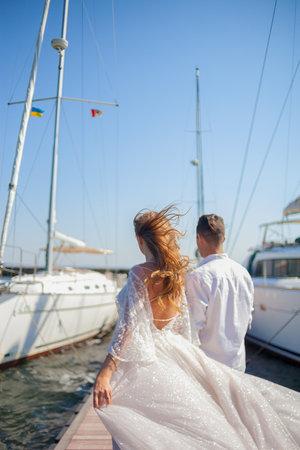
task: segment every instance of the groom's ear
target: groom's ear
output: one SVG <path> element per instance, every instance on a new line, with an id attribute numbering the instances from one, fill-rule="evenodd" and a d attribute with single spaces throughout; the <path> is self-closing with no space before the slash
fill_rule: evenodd
<path id="1" fill-rule="evenodd" d="M 203 243 L 204 239 L 203 236 L 198 233 L 197 234 L 197 238 L 196 239 L 198 245 L 199 241 L 201 243 Z"/>

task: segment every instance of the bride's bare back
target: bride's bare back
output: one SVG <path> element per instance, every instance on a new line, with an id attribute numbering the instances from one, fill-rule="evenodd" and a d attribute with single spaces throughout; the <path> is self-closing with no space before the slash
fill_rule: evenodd
<path id="1" fill-rule="evenodd" d="M 161 306 L 159 304 L 158 299 L 163 291 L 164 286 L 162 281 L 154 284 L 150 279 L 151 273 L 155 272 L 157 269 L 156 263 L 151 261 L 140 265 L 141 273 L 141 278 L 144 279 L 148 278 L 147 288 L 148 292 L 148 296 L 150 303 L 152 311 L 153 318 L 153 322 L 157 329 L 161 329 L 165 326 L 175 317 L 179 310 L 174 305 L 170 303 L 167 296 L 163 296 L 162 300 L 166 309 L 162 310 Z"/>

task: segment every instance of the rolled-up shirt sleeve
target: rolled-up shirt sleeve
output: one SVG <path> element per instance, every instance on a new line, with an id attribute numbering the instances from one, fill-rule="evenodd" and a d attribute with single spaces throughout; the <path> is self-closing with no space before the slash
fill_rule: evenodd
<path id="1" fill-rule="evenodd" d="M 207 318 L 206 316 L 209 299 L 208 295 L 205 288 L 205 279 L 199 279 L 199 275 L 195 271 L 188 274 L 186 278 L 186 295 L 189 307 L 191 321 L 198 331 L 205 327 Z"/>

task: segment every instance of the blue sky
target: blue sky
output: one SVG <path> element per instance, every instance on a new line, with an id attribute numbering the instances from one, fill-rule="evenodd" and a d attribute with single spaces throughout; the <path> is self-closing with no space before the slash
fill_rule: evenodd
<path id="1" fill-rule="evenodd" d="M 180 227 L 186 234 L 182 242 L 182 252 L 192 256 L 195 249 L 196 201 L 196 170 L 189 162 L 195 158 L 195 68 L 199 67 L 200 79 L 201 136 L 203 149 L 205 212 L 223 216 L 228 232 L 251 121 L 275 0 L 213 0 L 115 1 L 85 0 L 85 6 L 93 26 L 91 31 L 81 0 L 71 0 L 67 38 L 69 42 L 66 57 L 63 96 L 110 101 L 118 100 L 119 108 L 104 106 L 102 118 L 91 118 L 90 105 L 64 101 L 60 132 L 57 210 L 57 229 L 85 240 L 89 246 L 112 248 L 116 253 L 110 257 L 76 257 L 75 264 L 94 266 L 130 266 L 142 260 L 136 245 L 132 225 L 133 216 L 142 208 L 157 209 L 175 201 L 185 214 Z M 232 229 L 230 247 L 234 240 L 262 161 L 269 143 L 299 57 L 300 0 L 278 0 L 260 96 L 237 211 Z M 22 109 L 21 105 L 7 106 L 8 100 L 24 100 L 33 54 L 33 50 L 42 12 L 43 2 L 35 0 L 0 2 L 1 53 L 2 57 L 0 111 L 0 211 L 2 220 Z M 281 218 L 283 207 L 300 194 L 299 74 L 296 74 L 294 85 L 272 144 L 264 169 L 231 256 L 241 262 L 250 247 L 260 243 L 259 224 Z M 18 188 L 19 194 L 9 233 L 9 242 L 33 252 L 45 246 L 45 235 L 48 206 L 51 150 L 53 135 L 53 101 L 34 103 L 45 111 L 43 117 L 30 119 Z M 35 98 L 55 96 L 58 57 L 50 45 L 51 38 L 60 36 L 62 1 L 52 0 L 38 70 Z M 7 263 L 17 256 L 7 252 Z M 29 264 L 32 257 L 28 253 L 25 259 Z M 113 26 L 112 6 L 114 10 L 115 30 Z M 69 258 L 62 264 L 72 264 Z"/>

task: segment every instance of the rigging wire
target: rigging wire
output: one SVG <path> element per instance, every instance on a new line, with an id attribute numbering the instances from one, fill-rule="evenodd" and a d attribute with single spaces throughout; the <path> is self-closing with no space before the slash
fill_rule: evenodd
<path id="1" fill-rule="evenodd" d="M 23 37 L 24 33 L 24 26 L 26 22 L 27 11 L 28 7 L 28 0 L 25 3 L 25 7 L 22 15 L 20 27 L 17 28 L 19 31 L 17 39 L 17 42 L 15 56 L 14 60 L 11 80 L 9 92 L 10 92 L 10 101 L 12 100 L 13 94 L 14 75 L 16 74 L 16 68 L 17 62 L 19 58 L 20 52 L 20 43 Z M 20 81 L 25 66 L 31 53 L 32 47 L 31 47 L 30 51 L 27 56 L 22 70 L 18 82 Z M 14 89 L 15 90 L 16 88 L 18 83 L 17 83 Z"/>
<path id="2" fill-rule="evenodd" d="M 76 161 L 78 168 L 79 174 L 82 180 L 84 190 L 86 194 L 90 210 L 98 237 L 99 241 L 101 242 L 103 241 L 95 214 L 93 209 L 91 200 L 89 194 L 84 176 L 82 172 L 78 155 L 74 150 L 76 147 L 76 145 L 73 139 L 70 127 L 64 110 L 63 105 L 62 106 L 62 111 L 66 125 L 72 145 L 71 146 L 72 151 L 75 157 L 75 161 Z"/>
<path id="3" fill-rule="evenodd" d="M 84 59 L 84 13 L 83 4 L 82 2 L 81 15 L 81 98 L 84 98 L 84 66 L 85 68 Z M 85 176 L 85 157 L 84 152 L 85 140 L 84 113 L 85 109 L 85 105 L 81 102 L 81 161 L 83 177 Z M 86 222 L 85 220 L 86 212 L 85 197 L 83 189 L 82 200 L 82 226 L 83 240 L 87 239 L 86 238 Z"/>
<path id="4" fill-rule="evenodd" d="M 33 41 L 31 48 L 28 53 L 22 69 L 19 76 L 18 80 L 16 82 L 14 89 L 11 94 L 9 101 L 10 102 L 12 102 L 15 92 L 21 79 L 23 79 L 23 75 L 28 62 L 30 57 L 32 57 L 32 50 L 33 50 L 35 46 L 35 42 Z"/>
<path id="5" fill-rule="evenodd" d="M 119 240 L 118 242 L 119 222 L 119 186 L 119 111 L 117 111 L 116 128 L 116 161 L 115 186 L 116 194 L 115 205 L 116 217 L 114 222 L 115 224 L 115 250 L 116 260 L 115 262 L 117 266 L 117 258 L 119 247 L 118 249 Z"/>
<path id="6" fill-rule="evenodd" d="M 98 41 L 97 40 L 96 34 L 93 26 L 90 19 L 85 2 L 86 1 L 82 0 L 82 2 L 84 9 L 85 14 L 91 31 L 92 37 L 93 37 L 96 48 L 98 55 L 99 58 L 102 64 L 103 68 L 107 81 L 112 93 L 115 103 L 118 103 L 117 99 L 116 101 L 116 96 L 113 89 L 112 84 L 107 71 Z"/>
<path id="7" fill-rule="evenodd" d="M 35 39 L 33 39 L 31 48 L 29 50 L 26 57 L 22 68 L 20 72 L 19 77 L 16 82 L 14 88 L 13 87 L 14 79 L 14 75 L 16 72 L 16 67 L 20 52 L 20 43 L 23 38 L 24 34 L 24 26 L 26 22 L 27 19 L 28 1 L 25 4 L 25 8 L 22 15 L 22 20 L 21 25 L 19 29 L 17 46 L 16 51 L 13 67 L 11 82 L 9 91 L 10 93 L 9 98 L 10 103 L 11 102 L 14 96 L 14 94 L 21 79 L 23 79 L 23 75 L 29 59 L 35 46 Z"/>
<path id="8" fill-rule="evenodd" d="M 119 148 L 120 150 L 119 143 L 119 110 L 117 110 L 116 119 L 116 142 L 115 146 L 116 156 L 116 171 L 115 175 L 116 179 L 115 184 L 115 206 L 116 216 L 114 221 L 115 227 L 115 254 L 116 256 L 115 263 L 117 267 L 117 261 L 119 249 L 119 215 Z M 114 0 L 112 0 L 112 18 L 113 38 L 114 58 L 117 95 L 118 97 L 118 72 L 117 49 L 117 39 L 116 34 L 115 15 Z"/>
<path id="9" fill-rule="evenodd" d="M 243 225 L 256 189 L 257 185 L 261 175 L 268 156 L 270 152 L 272 145 L 280 123 L 286 105 L 294 83 L 300 64 L 300 59 L 299 59 L 294 73 L 287 92 L 276 123 L 269 143 L 257 176 L 251 193 L 247 204 L 245 209 L 234 241 L 231 248 L 230 253 L 233 251 Z"/>
<path id="10" fill-rule="evenodd" d="M 283 203 L 283 209 L 286 204 L 287 200 L 287 190 L 288 170 L 289 166 L 290 148 L 290 132 L 291 128 L 292 106 L 292 97 L 291 95 L 289 108 L 288 127 L 288 135 L 287 148 L 285 166 L 284 186 Z M 294 17 L 293 32 L 292 55 L 292 60 L 291 73 L 292 75 L 294 69 L 295 53 L 296 28 L 297 8 L 297 1 L 295 0 L 294 7 Z"/>
<path id="11" fill-rule="evenodd" d="M 23 196 L 28 186 L 31 176 L 33 170 L 40 152 L 42 145 L 49 127 L 49 125 L 53 115 L 55 105 L 53 102 L 52 108 L 50 112 L 49 116 L 44 132 L 42 136 L 35 155 L 30 169 L 22 192 L 22 196 Z"/>
<path id="12" fill-rule="evenodd" d="M 266 62 L 270 43 L 276 9 L 277 4 L 277 0 L 275 0 L 269 32 L 269 33 L 265 50 L 263 62 L 258 87 L 251 120 L 249 132 L 246 145 L 240 176 L 234 205 L 227 239 L 226 248 L 228 248 L 231 237 L 233 225 L 235 219 L 241 188 L 247 161 L 251 139 L 252 137 L 257 108 L 261 90 L 262 82 L 265 70 Z"/>
<path id="13" fill-rule="evenodd" d="M 118 71 L 117 52 L 117 41 L 116 34 L 115 15 L 114 0 L 112 0 L 112 18 L 113 36 L 113 42 L 114 54 L 115 72 L 116 82 L 117 98 L 118 96 Z"/>
<path id="14" fill-rule="evenodd" d="M 108 187 L 112 174 L 111 167 L 107 171 L 106 165 L 107 153 L 106 148 L 107 150 L 106 142 L 104 138 L 103 127 L 103 119 L 98 122 L 94 122 L 96 126 L 93 126 L 93 141 L 96 143 L 95 150 L 97 150 L 97 186 L 99 189 L 99 202 L 103 202 L 100 208 L 101 212 L 102 210 L 101 219 L 102 226 L 105 231 L 103 236 L 104 240 L 102 245 L 107 248 L 108 246 L 108 236 L 111 231 L 113 231 L 113 227 L 108 226 L 107 222 L 111 216 L 110 206 L 114 203 L 110 202 L 107 193 L 111 191 Z M 102 98 L 102 90 L 101 73 L 103 73 L 101 62 L 98 57 L 97 64 L 97 87 L 98 97 Z M 96 9 L 93 16 L 93 24 L 95 29 L 98 18 L 96 18 Z M 104 266 L 107 267 L 107 256 L 104 256 Z M 94 7 L 95 5 L 95 0 L 94 1 Z"/>
<path id="15" fill-rule="evenodd" d="M 48 130 L 49 125 L 53 115 L 55 105 L 53 103 L 52 109 L 49 116 L 44 132 L 42 136 L 39 144 L 36 151 L 33 161 L 26 180 L 21 194 L 20 195 L 17 191 L 16 193 L 21 200 L 23 201 L 23 202 L 25 206 L 25 202 L 22 199 L 28 186 L 31 176 L 33 170 L 40 152 L 44 139 Z M 19 205 L 15 205 L 15 213 L 17 217 L 17 215 L 20 207 L 20 203 Z M 36 218 L 30 209 L 30 213 L 36 221 Z M 13 227 L 13 229 L 16 225 L 16 222 L 15 220 Z M 39 221 L 36 222 L 40 225 L 41 225 Z M 11 231 L 10 231 L 8 236 L 10 236 Z M 25 207 L 29 210 L 28 206 Z M 44 227 L 43 230 L 45 231 Z"/>
<path id="16" fill-rule="evenodd" d="M 46 232 L 46 229 L 37 218 L 30 208 L 25 202 L 22 198 L 18 193 L 16 190 L 16 196 L 21 202 L 22 203 L 33 218 L 44 232 Z"/>
<path id="17" fill-rule="evenodd" d="M 16 47 L 16 51 L 13 66 L 11 81 L 9 91 L 9 101 L 12 101 L 13 96 L 19 82 L 22 77 L 24 70 L 30 55 L 34 46 L 34 41 L 31 48 L 27 56 L 19 77 L 14 88 L 13 87 L 14 79 L 14 75 L 16 72 L 16 65 L 19 58 L 20 48 L 20 42 L 24 33 L 25 17 L 26 19 L 28 6 L 28 2 L 29 1 L 25 2 L 25 7 L 22 16 L 22 21 L 20 26 L 17 40 L 18 40 Z M 0 166 L 0 180 L 3 180 L 4 162 L 4 155 L 8 152 L 5 152 L 6 143 L 8 126 L 8 106 L 6 109 L 4 125 L 3 144 L 3 152 L 1 157 Z M 1 191 L 1 184 L 0 189 Z"/>
<path id="18" fill-rule="evenodd" d="M 112 228 L 108 227 L 107 220 L 110 216 L 108 202 L 108 192 L 110 191 L 108 187 L 111 176 L 107 177 L 110 172 L 107 168 L 106 160 L 107 154 L 105 150 L 105 146 L 104 135 L 102 128 L 102 123 L 103 122 L 99 121 L 99 125 L 94 127 L 93 128 L 93 140 L 96 144 L 95 148 L 97 149 L 97 157 L 95 166 L 97 173 L 97 186 L 99 190 L 99 207 L 102 212 L 101 216 L 101 220 L 103 227 L 106 231 L 103 237 L 104 239 L 104 243 L 103 245 L 107 246 L 107 240 L 108 232 Z M 102 206 L 100 206 L 100 201 L 101 203 Z"/>

